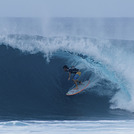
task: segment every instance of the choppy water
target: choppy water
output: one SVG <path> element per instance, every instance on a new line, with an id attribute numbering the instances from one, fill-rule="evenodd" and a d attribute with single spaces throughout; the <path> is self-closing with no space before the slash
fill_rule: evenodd
<path id="1" fill-rule="evenodd" d="M 134 127 L 133 129 L 134 123 L 134 121 L 130 120 L 117 120 L 119 121 L 111 120 L 107 120 L 89 121 L 78 121 L 74 120 L 70 121 L 69 120 L 61 121 L 53 120 L 55 121 L 16 121 L 0 122 L 0 133 L 5 134 L 27 134 L 66 134 L 105 134 L 124 134 L 128 133 L 129 134 L 133 134 L 134 132 Z"/>

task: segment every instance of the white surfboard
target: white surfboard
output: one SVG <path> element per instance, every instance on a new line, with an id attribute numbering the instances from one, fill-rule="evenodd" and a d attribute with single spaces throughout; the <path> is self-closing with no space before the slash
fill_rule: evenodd
<path id="1" fill-rule="evenodd" d="M 66 93 L 67 96 L 74 95 L 79 93 L 88 87 L 88 86 L 90 82 L 89 80 L 87 81 L 82 82 L 82 84 L 78 85 L 78 89 L 74 89 L 75 87 L 70 90 Z"/>

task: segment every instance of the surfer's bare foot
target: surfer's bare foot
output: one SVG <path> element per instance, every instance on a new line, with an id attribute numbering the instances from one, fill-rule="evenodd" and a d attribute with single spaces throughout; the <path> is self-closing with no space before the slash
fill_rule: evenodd
<path id="1" fill-rule="evenodd" d="M 77 87 L 75 88 L 73 88 L 77 90 L 79 88 Z"/>

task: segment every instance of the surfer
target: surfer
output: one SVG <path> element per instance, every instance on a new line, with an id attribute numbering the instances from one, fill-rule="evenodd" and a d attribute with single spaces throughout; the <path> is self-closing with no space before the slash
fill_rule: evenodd
<path id="1" fill-rule="evenodd" d="M 74 82 L 76 86 L 77 87 L 74 89 L 78 89 L 77 81 L 80 85 L 82 82 L 78 80 L 78 79 L 81 74 L 82 73 L 78 70 L 80 69 L 78 69 L 73 66 L 70 68 L 66 65 L 64 65 L 63 68 L 65 72 L 69 72 L 69 76 L 68 80 L 70 80 L 71 74 L 74 74 L 73 79 L 72 79 Z"/>

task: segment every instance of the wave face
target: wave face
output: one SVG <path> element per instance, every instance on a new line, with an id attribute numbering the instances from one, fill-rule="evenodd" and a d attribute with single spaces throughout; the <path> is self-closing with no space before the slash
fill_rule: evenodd
<path id="1" fill-rule="evenodd" d="M 133 62 L 134 54 L 133 40 L 105 39 L 100 39 L 83 36 L 61 35 L 55 36 L 51 35 L 47 36 L 24 34 L 25 33 L 5 34 L 5 33 L 0 35 L 0 107 L 1 105 L 0 114 L 3 115 L 20 115 L 21 117 L 28 116 L 71 116 L 75 117 L 90 116 L 105 116 L 111 114 L 111 110 L 117 109 L 134 112 L 133 103 L 134 105 L 134 86 L 133 82 L 134 78 L 134 73 L 133 69 L 134 61 Z M 81 81 L 90 79 L 91 82 L 88 88 L 84 92 L 74 96 L 68 97 L 65 95 L 68 90 L 73 84 L 73 82 L 67 80 L 68 75 L 63 71 L 62 66 L 66 64 L 70 66 L 74 65 L 82 71 Z"/>

